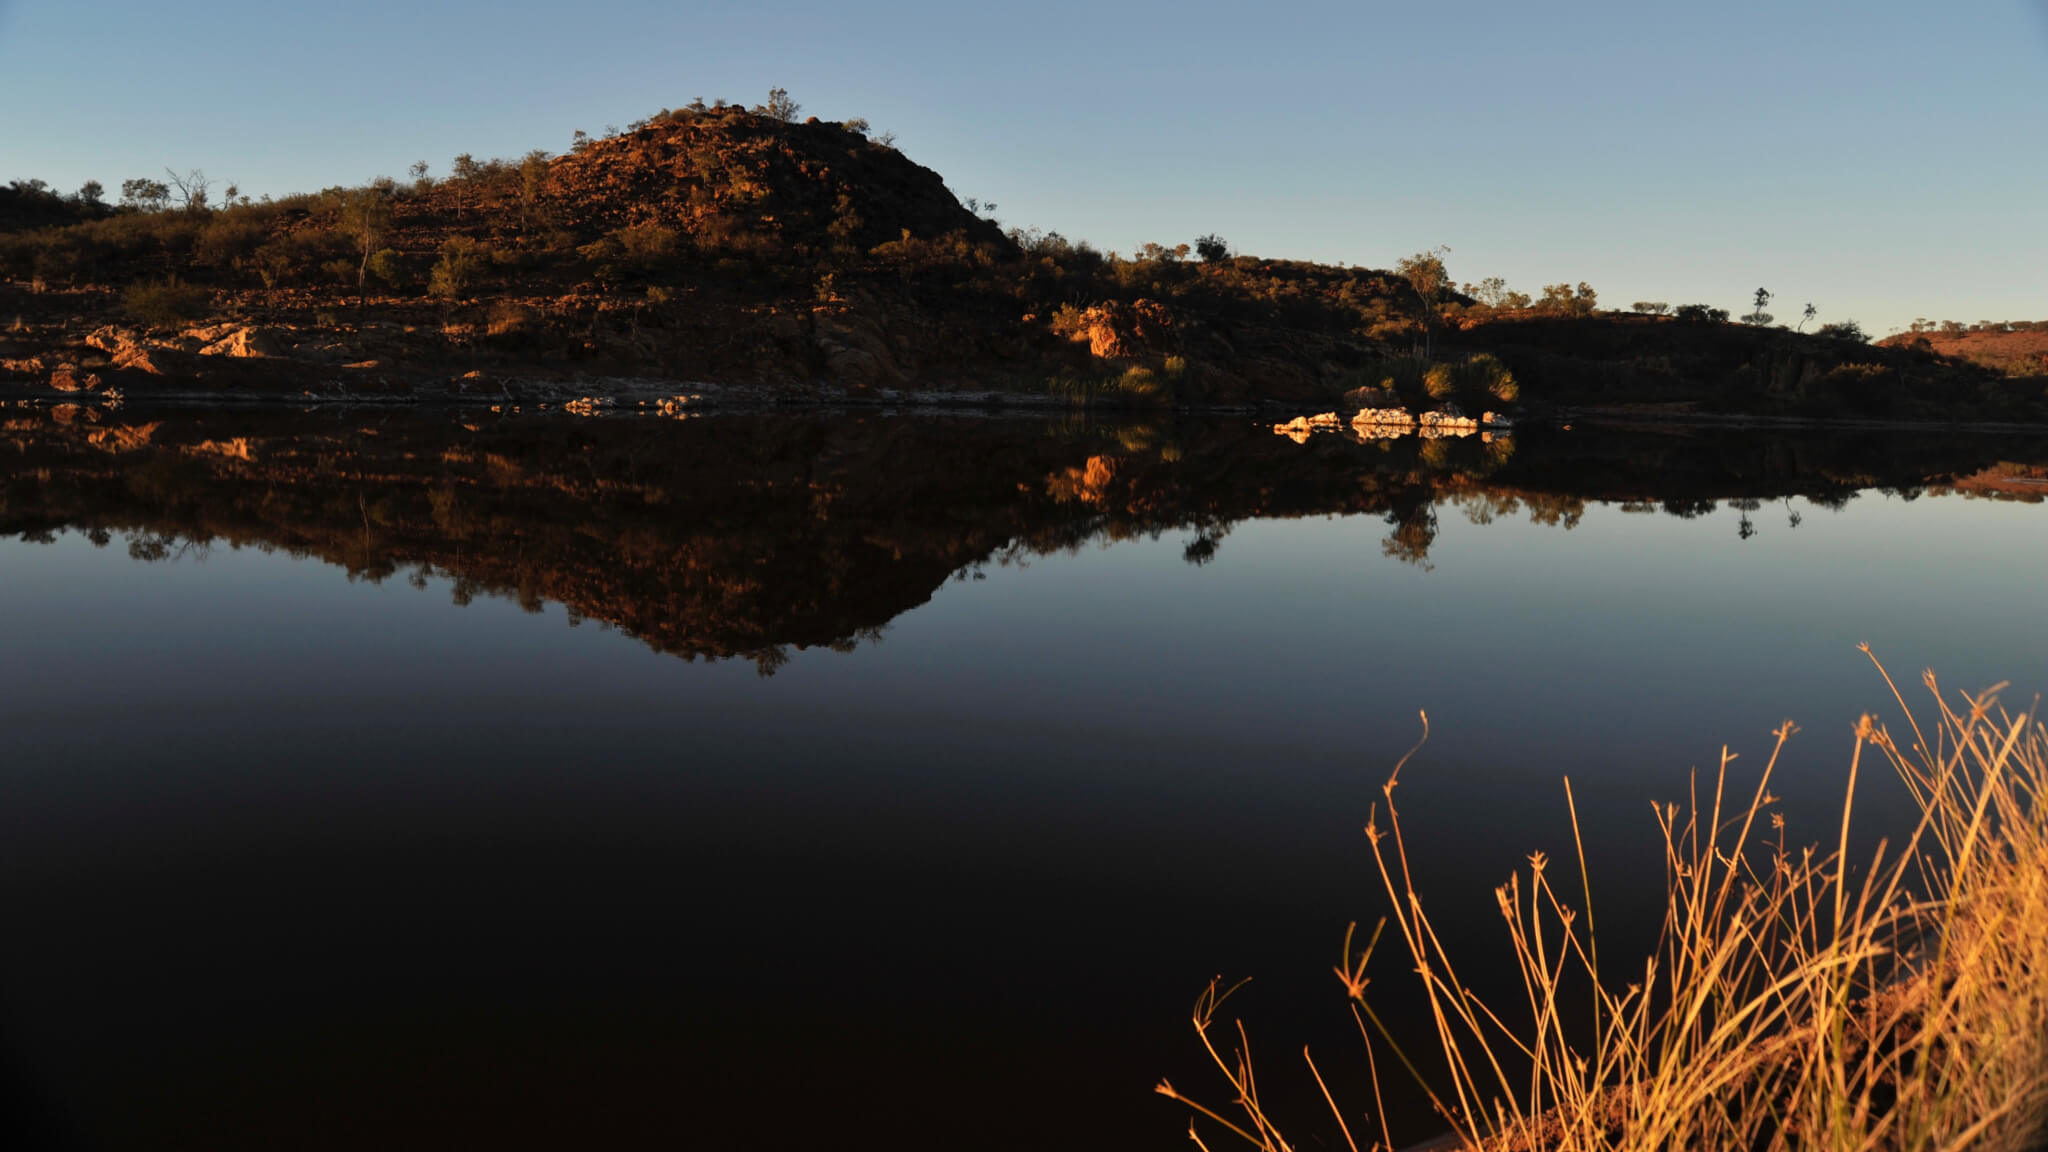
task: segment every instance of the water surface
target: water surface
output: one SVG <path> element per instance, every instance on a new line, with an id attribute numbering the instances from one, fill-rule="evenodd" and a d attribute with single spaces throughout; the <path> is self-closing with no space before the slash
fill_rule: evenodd
<path id="1" fill-rule="evenodd" d="M 1183 1147 L 1185 1117 L 1148 1089 L 1162 1075 L 1220 1102 L 1184 1020 L 1212 974 L 1257 976 L 1242 1004 L 1284 1103 L 1305 1042 L 1354 1090 L 1361 1075 L 1331 967 L 1347 922 L 1382 912 L 1361 827 L 1388 768 L 1431 725 L 1401 790 L 1423 881 L 1462 939 L 1492 939 L 1491 889 L 1533 849 L 1568 852 L 1561 778 L 1571 776 L 1611 918 L 1639 917 L 1657 865 L 1647 800 L 1675 798 L 1729 743 L 1752 771 L 1785 718 L 1801 723 L 1776 789 L 1814 840 L 1826 837 L 1858 714 L 1898 712 L 1857 643 L 1868 640 L 1909 687 L 1930 666 L 1956 689 L 2010 680 L 2021 703 L 2048 682 L 2039 582 L 2048 554 L 2037 443 L 1920 437 L 1778 438 L 1676 431 L 1530 433 L 1509 444 L 1284 440 L 1247 421 L 1132 424 L 942 417 L 731 415 L 685 421 L 424 414 L 104 413 L 11 413 L 0 446 L 0 712 L 9 740 L 0 768 L 0 1076 L 10 1123 L 46 1143 L 100 1148 L 669 1143 L 748 1147 Z M 1379 977 L 1398 1017 L 1403 967 L 1388 957 Z M 1901 809 L 1879 791 L 1867 815 L 1872 836 Z"/>

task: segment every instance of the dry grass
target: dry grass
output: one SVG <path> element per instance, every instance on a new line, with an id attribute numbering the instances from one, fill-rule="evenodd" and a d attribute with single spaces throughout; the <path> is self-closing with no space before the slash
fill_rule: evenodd
<path id="1" fill-rule="evenodd" d="M 1424 1092 L 1465 1147 L 1487 1150 L 1831 1150 L 2019 1150 L 2041 1147 L 2048 1117 L 2048 808 L 2037 801 L 2048 780 L 2048 733 L 2031 714 L 2008 715 L 1991 692 L 1949 703 L 1928 675 L 1935 711 L 1925 729 L 1907 708 L 1908 741 L 1867 717 L 1859 724 L 1839 830 L 1832 848 L 1788 849 L 1769 783 L 1793 726 L 1787 724 L 1752 795 L 1730 798 L 1726 756 L 1711 789 L 1687 807 L 1659 807 L 1669 897 L 1658 951 L 1622 970 L 1604 968 L 1596 943 L 1582 845 L 1574 890 L 1559 890 L 1542 855 L 1497 892 L 1525 999 L 1512 1005 L 1486 1005 L 1461 983 L 1413 887 L 1394 795 L 1400 765 L 1384 786 L 1388 813 L 1368 827 L 1381 877 L 1398 913 L 1390 922 L 1422 985 L 1447 1074 Z M 1261 1106 L 1244 1030 L 1219 1041 L 1215 1013 L 1227 994 L 1212 984 L 1195 1006 L 1195 1029 L 1236 1096 L 1223 1112 L 1187 1101 L 1201 1115 L 1189 1135 L 1205 1149 L 1202 1118 L 1255 1147 L 1277 1151 L 1292 1147 Z M 1859 778 L 1881 763 L 1896 771 L 1918 802 L 1921 818 L 1905 842 L 1854 868 L 1845 866 Z M 1364 967 L 1380 933 L 1340 971 L 1374 1072 L 1397 1064 L 1423 1079 L 1371 1010 Z M 1352 1149 L 1387 1145 L 1379 1101 L 1341 1103 L 1322 1091 Z M 1160 1093 L 1188 1100 L 1165 1082 Z"/>

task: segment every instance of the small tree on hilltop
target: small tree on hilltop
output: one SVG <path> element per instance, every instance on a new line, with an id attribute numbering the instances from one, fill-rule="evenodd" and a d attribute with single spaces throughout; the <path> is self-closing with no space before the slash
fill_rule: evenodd
<path id="1" fill-rule="evenodd" d="M 192 169 L 181 176 L 171 169 L 165 168 L 171 184 L 182 198 L 185 210 L 189 212 L 203 211 L 207 206 L 211 182 L 202 169 Z"/>
<path id="2" fill-rule="evenodd" d="M 794 122 L 802 106 L 791 98 L 786 89 L 779 87 L 771 88 L 768 101 L 762 105 L 757 105 L 753 110 L 757 115 L 761 115 L 784 122 Z"/>
<path id="3" fill-rule="evenodd" d="M 1581 282 L 1575 287 L 1566 283 L 1545 286 L 1538 307 L 1546 312 L 1559 315 L 1586 316 L 1594 313 L 1597 303 L 1597 292 L 1587 282 Z"/>
<path id="4" fill-rule="evenodd" d="M 163 210 L 168 205 L 170 197 L 170 187 L 163 182 L 142 178 L 124 180 L 121 187 L 121 205 L 142 212 L 154 212 Z"/>
<path id="5" fill-rule="evenodd" d="M 1761 286 L 1754 294 L 1754 307 L 1752 312 L 1741 317 L 1744 322 L 1756 326 L 1769 325 L 1775 317 L 1764 310 L 1774 295 Z"/>
<path id="6" fill-rule="evenodd" d="M 1208 263 L 1221 262 L 1229 257 L 1229 244 L 1219 235 L 1212 233 L 1197 238 L 1194 244 L 1194 250 L 1201 260 Z"/>

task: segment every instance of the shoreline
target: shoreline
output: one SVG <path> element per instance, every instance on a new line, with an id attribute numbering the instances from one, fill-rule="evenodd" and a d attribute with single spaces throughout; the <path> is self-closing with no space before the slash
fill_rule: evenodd
<path id="1" fill-rule="evenodd" d="M 705 412 L 787 409 L 1042 414 L 1073 412 L 1138 416 L 1153 414 L 1264 417 L 1275 414 L 1298 414 L 1311 405 L 1275 400 L 1214 403 L 1122 404 L 1005 390 L 859 389 L 820 383 L 804 389 L 626 377 L 593 377 L 580 380 L 498 379 L 491 391 L 467 389 L 442 393 L 352 389 L 345 386 L 289 392 L 254 389 L 163 389 L 133 395 L 118 388 L 64 390 L 41 386 L 0 391 L 0 407 L 47 408 L 64 405 L 206 410 L 280 408 L 445 408 L 555 412 L 573 415 L 654 415 L 677 417 Z M 1515 416 L 1517 426 L 1568 432 L 1579 428 L 1668 432 L 1697 429 L 1767 432 L 1933 432 L 2008 435 L 2048 432 L 2048 423 L 1971 419 L 1923 420 L 1644 410 L 1622 406 L 1554 408 Z"/>

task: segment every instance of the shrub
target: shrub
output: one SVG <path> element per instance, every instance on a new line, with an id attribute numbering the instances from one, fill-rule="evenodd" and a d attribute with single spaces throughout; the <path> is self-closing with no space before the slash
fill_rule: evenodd
<path id="1" fill-rule="evenodd" d="M 1519 387 L 1512 374 L 1500 360 L 1491 354 L 1481 354 L 1459 365 L 1460 390 L 1472 396 L 1483 394 L 1500 403 L 1512 403 L 1519 399 Z"/>
<path id="2" fill-rule="evenodd" d="M 1425 376 L 1431 366 L 1428 361 L 1420 357 L 1400 357 L 1382 361 L 1376 370 L 1379 387 L 1410 398 L 1425 393 Z"/>
<path id="3" fill-rule="evenodd" d="M 1546 312 L 1559 315 L 1582 316 L 1592 315 L 1597 305 L 1597 293 L 1587 282 L 1580 282 L 1575 286 L 1563 283 L 1545 286 L 1537 307 Z"/>
<path id="4" fill-rule="evenodd" d="M 1423 371 L 1422 381 L 1424 390 L 1431 399 L 1440 401 L 1452 398 L 1458 391 L 1457 373 L 1451 365 L 1443 364 L 1433 364 Z"/>
<path id="5" fill-rule="evenodd" d="M 482 272 L 488 268 L 492 255 L 488 246 L 469 237 L 455 236 L 443 242 L 440 256 L 430 272 L 429 291 L 434 295 L 449 298 L 462 296 Z"/>
<path id="6" fill-rule="evenodd" d="M 365 270 L 369 278 L 389 288 L 400 288 L 411 282 L 412 276 L 410 269 L 402 254 L 391 248 L 383 248 L 372 254 L 366 262 Z"/>
<path id="7" fill-rule="evenodd" d="M 1856 321 L 1849 320 L 1822 325 L 1815 334 L 1822 337 L 1854 341 L 1860 343 L 1868 342 L 1868 336 Z"/>
<path id="8" fill-rule="evenodd" d="M 1705 323 L 1710 322 L 1725 323 L 1731 316 L 1727 309 L 1717 309 L 1701 303 L 1680 305 L 1675 311 L 1675 315 L 1678 320 L 1693 323 Z"/>
<path id="9" fill-rule="evenodd" d="M 238 266 L 252 255 L 265 240 L 268 230 L 266 224 L 259 220 L 222 214 L 211 221 L 200 231 L 193 245 L 193 257 L 200 263 L 219 268 Z"/>
<path id="10" fill-rule="evenodd" d="M 211 303 L 210 295 L 202 288 L 184 283 L 174 276 L 160 280 L 135 281 L 123 292 L 122 305 L 125 312 L 134 319 L 152 328 L 169 327 L 199 319 L 207 313 Z"/>

